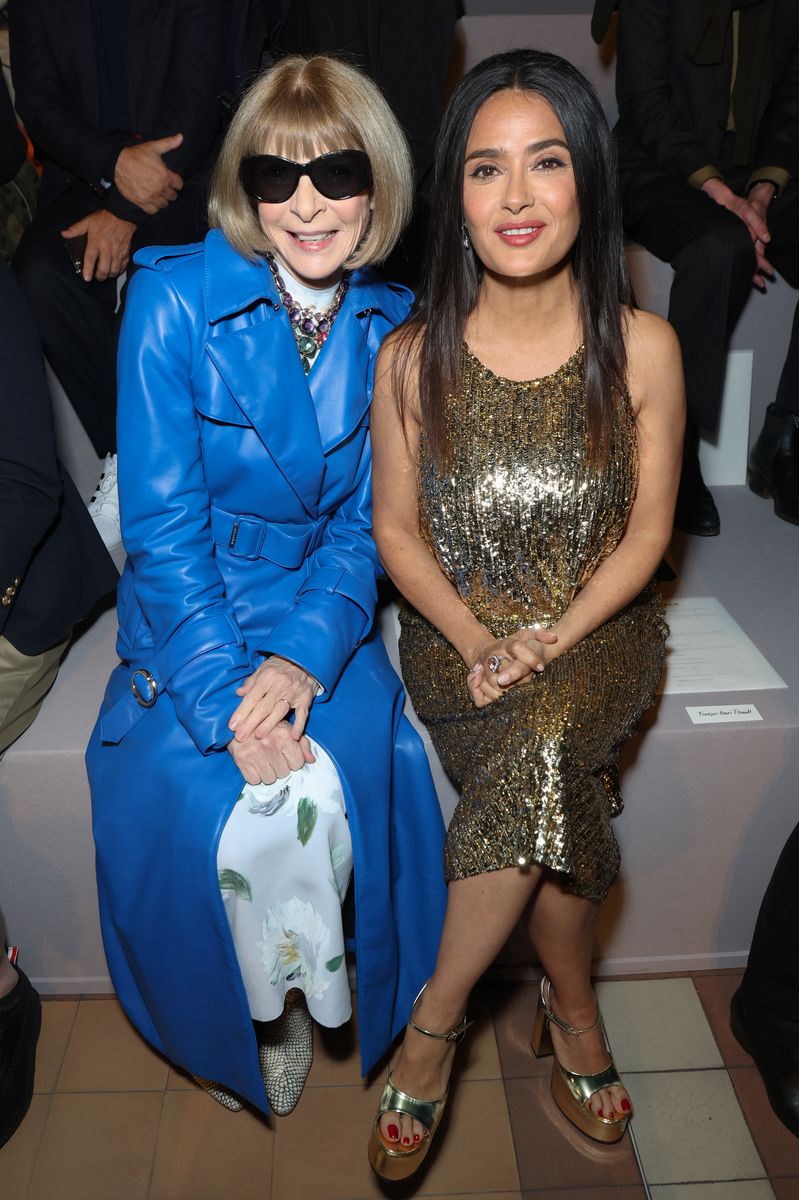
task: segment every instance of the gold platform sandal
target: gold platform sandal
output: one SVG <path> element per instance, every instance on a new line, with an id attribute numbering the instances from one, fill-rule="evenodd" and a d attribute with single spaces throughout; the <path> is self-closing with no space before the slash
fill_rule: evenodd
<path id="1" fill-rule="evenodd" d="M 404 1180 L 417 1171 L 428 1153 L 432 1139 L 440 1122 L 448 1098 L 448 1090 L 437 1100 L 420 1100 L 405 1093 L 394 1086 L 390 1072 L 380 1100 L 369 1143 L 368 1152 L 370 1165 L 377 1175 L 388 1181 Z M 424 1126 L 427 1132 L 419 1143 L 406 1149 L 401 1149 L 399 1144 L 385 1141 L 380 1130 L 380 1118 L 388 1112 L 406 1114 Z M 425 983 L 414 1001 L 408 1023 L 408 1027 L 425 1036 L 439 1040 L 456 1043 L 461 1041 L 466 1031 L 473 1022 L 464 1017 L 455 1028 L 445 1033 L 436 1033 L 421 1027 L 413 1019 L 413 1014 L 427 985 Z"/>
<path id="2" fill-rule="evenodd" d="M 603 1088 L 623 1085 L 613 1062 L 600 1014 L 593 1025 L 580 1029 L 573 1027 L 556 1015 L 551 1009 L 551 982 L 546 976 L 541 979 L 540 993 L 531 1042 L 531 1048 L 536 1058 L 555 1053 L 549 1027 L 551 1023 L 568 1035 L 575 1037 L 600 1029 L 609 1057 L 608 1067 L 590 1076 L 570 1072 L 554 1057 L 551 1086 L 553 1100 L 562 1113 L 572 1124 L 589 1137 L 602 1143 L 615 1143 L 624 1136 L 629 1116 L 610 1119 L 595 1114 L 588 1106 L 591 1097 Z"/>

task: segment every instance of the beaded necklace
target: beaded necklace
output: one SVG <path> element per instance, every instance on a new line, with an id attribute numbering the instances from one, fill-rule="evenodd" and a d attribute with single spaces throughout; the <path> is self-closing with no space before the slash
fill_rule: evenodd
<path id="1" fill-rule="evenodd" d="M 300 355 L 304 373 L 309 374 L 312 361 L 329 335 L 333 322 L 341 307 L 350 285 L 350 272 L 344 272 L 332 301 L 328 308 L 320 312 L 309 306 L 302 307 L 291 295 L 281 274 L 272 256 L 267 253 L 266 258 L 280 296 L 281 302 L 287 312 Z"/>

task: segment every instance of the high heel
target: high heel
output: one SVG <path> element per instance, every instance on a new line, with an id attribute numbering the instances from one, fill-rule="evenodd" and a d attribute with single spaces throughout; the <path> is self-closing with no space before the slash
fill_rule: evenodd
<path id="1" fill-rule="evenodd" d="M 550 1027 L 551 1023 L 570 1036 L 577 1037 L 600 1028 L 609 1059 L 608 1067 L 593 1075 L 583 1075 L 572 1072 L 563 1067 L 555 1056 L 552 1069 L 551 1091 L 554 1102 L 565 1117 L 582 1132 L 594 1140 L 606 1143 L 615 1143 L 623 1137 L 629 1117 L 611 1119 L 599 1116 L 588 1107 L 590 1100 L 600 1089 L 623 1085 L 614 1064 L 600 1014 L 592 1025 L 581 1029 L 571 1026 L 551 1010 L 551 983 L 546 976 L 542 978 L 530 1047 L 537 1058 L 554 1053 Z"/>
<path id="2" fill-rule="evenodd" d="M 394 1086 L 390 1071 L 382 1093 L 369 1142 L 368 1153 L 370 1165 L 377 1175 L 388 1181 L 404 1180 L 416 1172 L 424 1160 L 441 1119 L 448 1097 L 448 1089 L 437 1100 L 420 1100 L 405 1093 Z M 385 1141 L 380 1130 L 380 1118 L 387 1112 L 406 1114 L 425 1127 L 426 1132 L 419 1144 L 406 1150 L 400 1149 L 398 1145 Z M 464 1016 L 458 1025 L 445 1033 L 436 1033 L 419 1026 L 412 1018 L 427 983 L 418 994 L 412 1006 L 408 1027 L 425 1036 L 458 1044 L 472 1023 Z"/>

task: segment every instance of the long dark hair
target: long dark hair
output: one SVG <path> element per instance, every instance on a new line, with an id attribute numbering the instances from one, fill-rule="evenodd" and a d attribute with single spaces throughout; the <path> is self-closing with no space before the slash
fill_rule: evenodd
<path id="1" fill-rule="evenodd" d="M 474 67 L 455 88 L 443 120 L 437 143 L 430 228 L 421 283 L 411 317 L 397 334 L 394 375 L 402 418 L 406 421 L 415 393 L 419 398 L 419 416 L 430 450 L 439 463 L 447 460 L 449 449 L 444 414 L 445 397 L 459 389 L 462 371 L 462 341 L 466 319 L 476 304 L 482 268 L 474 253 L 463 249 L 463 171 L 467 142 L 477 110 L 490 96 L 509 88 L 537 93 L 550 104 L 563 127 L 572 158 L 581 227 L 571 255 L 579 291 L 584 353 L 589 461 L 597 466 L 606 460 L 614 396 L 625 390 L 627 361 L 622 326 L 622 307 L 635 305 L 625 260 L 614 141 L 595 90 L 574 66 L 559 56 L 533 49 L 517 49 L 489 57 Z"/>

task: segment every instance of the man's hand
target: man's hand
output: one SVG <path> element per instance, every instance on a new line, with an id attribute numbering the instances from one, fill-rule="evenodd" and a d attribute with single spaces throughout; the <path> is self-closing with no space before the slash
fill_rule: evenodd
<path id="1" fill-rule="evenodd" d="M 713 200 L 733 213 L 746 225 L 755 247 L 756 265 L 752 284 L 761 288 L 765 287 L 765 275 L 774 275 L 774 269 L 765 256 L 765 249 L 770 239 L 770 235 L 765 218 L 766 205 L 762 204 L 762 195 L 758 194 L 761 184 L 751 190 L 748 198 L 738 196 L 723 180 L 714 177 L 705 181 L 702 188 Z M 771 191 L 772 197 L 774 189 L 770 185 L 766 185 Z"/>
<path id="2" fill-rule="evenodd" d="M 767 180 L 763 180 L 752 187 L 748 192 L 747 199 L 754 210 L 758 213 L 764 224 L 766 224 L 766 216 L 768 208 L 776 193 L 776 186 Z M 755 241 L 756 263 L 756 268 L 753 280 L 754 284 L 762 290 L 766 288 L 766 277 L 773 279 L 775 272 L 774 268 L 765 256 L 765 247 L 763 241 L 759 239 Z"/>
<path id="3" fill-rule="evenodd" d="M 95 279 L 102 281 L 119 276 L 126 268 L 129 258 L 131 239 L 137 227 L 134 223 L 120 219 L 104 209 L 100 209 L 61 231 L 61 237 L 68 238 L 86 234 L 88 239 L 83 261 L 82 278 L 87 282 Z"/>
<path id="4" fill-rule="evenodd" d="M 123 196 L 150 215 L 164 208 L 175 198 L 184 185 L 181 176 L 167 167 L 163 160 L 163 155 L 181 145 L 183 138 L 181 132 L 171 136 L 140 143 L 123 149 L 117 159 L 114 176 L 114 183 Z"/>

